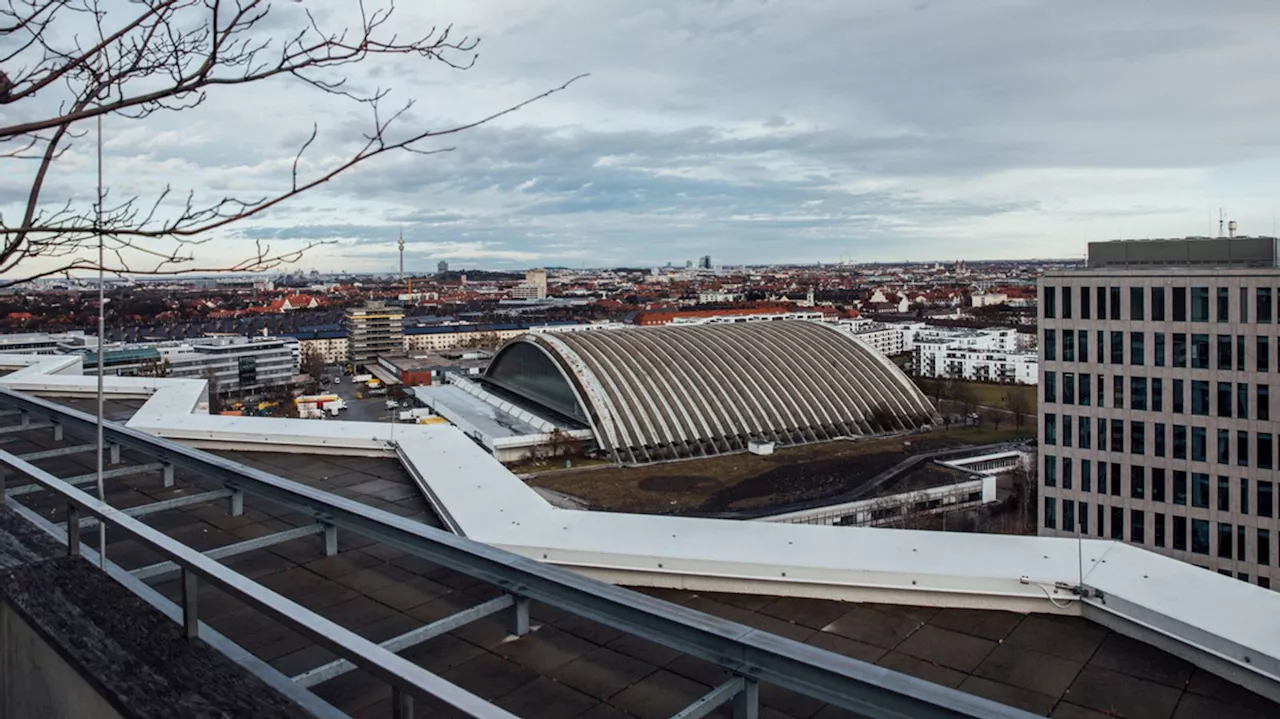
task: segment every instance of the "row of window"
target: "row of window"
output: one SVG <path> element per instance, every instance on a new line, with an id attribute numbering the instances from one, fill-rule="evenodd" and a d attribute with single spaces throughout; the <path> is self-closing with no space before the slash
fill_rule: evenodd
<path id="1" fill-rule="evenodd" d="M 1060 486 L 1065 490 L 1074 490 L 1078 480 L 1080 492 L 1093 493 L 1096 487 L 1097 494 L 1145 500 L 1149 497 L 1150 501 L 1227 512 L 1237 511 L 1241 514 L 1268 518 L 1275 517 L 1275 485 L 1270 481 L 1259 480 L 1254 482 L 1255 492 L 1250 492 L 1251 479 L 1238 478 L 1233 492 L 1231 478 L 1218 475 L 1216 483 L 1216 498 L 1210 474 L 1175 470 L 1166 472 L 1164 468 L 1150 468 L 1129 464 L 1127 476 L 1121 463 L 1092 462 L 1087 459 L 1078 459 L 1079 477 L 1074 477 L 1077 464 L 1072 458 L 1046 455 L 1044 465 L 1044 483 L 1047 488 Z"/>
<path id="2" fill-rule="evenodd" d="M 1136 376 L 1113 375 L 1109 384 L 1105 376 L 1086 373 L 1062 373 L 1060 377 L 1056 371 L 1045 371 L 1043 379 L 1044 403 L 1049 404 L 1088 406 L 1106 407 L 1109 400 L 1111 408 L 1139 411 L 1166 412 L 1166 384 L 1169 411 L 1175 414 L 1184 414 L 1270 421 L 1270 390 L 1268 384 L 1237 383 L 1218 381 L 1151 378 Z M 1254 410 L 1250 412 L 1251 397 Z"/>
<path id="3" fill-rule="evenodd" d="M 1252 321 L 1261 324 L 1270 324 L 1273 320 L 1274 298 L 1278 296 L 1271 288 L 1237 288 L 1234 303 L 1231 287 L 1132 287 L 1043 286 L 1041 297 L 1042 316 L 1047 319 L 1083 319 L 1143 321 L 1209 322 L 1212 308 L 1214 321 L 1224 323 L 1234 321 L 1245 323 Z"/>
<path id="4" fill-rule="evenodd" d="M 1156 547 L 1184 551 L 1207 556 L 1213 551 L 1218 557 L 1243 562 L 1251 561 L 1248 543 L 1249 527 L 1217 521 L 1216 548 L 1211 546 L 1213 521 L 1152 512 L 1152 542 Z M 1144 510 L 1130 509 L 1126 523 L 1124 507 L 1094 506 L 1093 529 L 1096 536 L 1145 545 L 1147 537 L 1147 514 Z M 1043 525 L 1048 528 L 1083 534 L 1090 533 L 1090 504 L 1062 499 L 1062 517 L 1058 516 L 1057 498 L 1044 497 Z M 1254 531 L 1253 561 L 1262 566 L 1272 566 L 1273 559 L 1280 555 L 1276 548 L 1272 531 L 1257 527 Z M 1259 586 L 1270 588 L 1270 583 L 1266 578 L 1258 577 Z"/>
<path id="5" fill-rule="evenodd" d="M 1094 359 L 1090 359 L 1090 332 L 1086 330 L 1066 330 L 1044 329 L 1041 344 L 1045 362 L 1078 362 L 1082 363 L 1183 368 L 1271 372 L 1271 338 L 1266 336 L 1222 335 L 1129 331 L 1094 331 L 1095 347 Z"/>
<path id="6" fill-rule="evenodd" d="M 1234 443 L 1230 429 L 1217 429 L 1215 451 L 1211 456 L 1208 449 L 1209 430 L 1203 427 L 1152 423 L 1148 433 L 1148 423 L 1138 420 L 1111 419 L 1080 416 L 1062 415 L 1060 425 L 1057 413 L 1045 413 L 1042 440 L 1044 445 L 1119 453 L 1200 462 L 1215 462 L 1222 465 L 1232 464 L 1232 447 L 1236 466 L 1270 470 L 1280 465 L 1276 460 L 1277 437 L 1267 432 L 1252 433 L 1241 430 L 1235 431 Z"/>

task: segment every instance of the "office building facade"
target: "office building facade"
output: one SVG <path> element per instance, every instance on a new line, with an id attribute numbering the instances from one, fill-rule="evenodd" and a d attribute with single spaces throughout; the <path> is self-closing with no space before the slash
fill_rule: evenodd
<path id="1" fill-rule="evenodd" d="M 1124 541 L 1268 588 L 1280 582 L 1277 512 L 1277 410 L 1271 396 L 1280 386 L 1280 270 L 1223 262 L 1217 266 L 1160 264 L 1146 254 L 1140 266 L 1109 261 L 1102 268 L 1052 273 L 1040 282 L 1040 533 L 1045 535 L 1101 537 Z"/>
<path id="2" fill-rule="evenodd" d="M 219 393 L 250 392 L 287 387 L 298 373 L 297 360 L 297 342 L 290 338 L 209 337 L 191 341 L 190 345 L 178 348 L 174 351 L 162 351 L 166 375 L 172 377 L 209 380 Z"/>

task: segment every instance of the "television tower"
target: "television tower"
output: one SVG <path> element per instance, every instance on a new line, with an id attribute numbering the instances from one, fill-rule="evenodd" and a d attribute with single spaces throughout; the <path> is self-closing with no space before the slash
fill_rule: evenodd
<path id="1" fill-rule="evenodd" d="M 399 280 L 403 283 L 405 278 L 404 269 L 404 256 L 405 242 L 402 228 L 401 228 L 398 242 L 399 258 Z"/>

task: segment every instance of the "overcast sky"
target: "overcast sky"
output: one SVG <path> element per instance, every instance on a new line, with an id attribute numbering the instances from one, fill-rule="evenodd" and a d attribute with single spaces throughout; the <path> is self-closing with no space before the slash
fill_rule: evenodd
<path id="1" fill-rule="evenodd" d="M 370 63 L 351 78 L 361 86 L 391 87 L 393 99 L 418 101 L 404 129 L 470 121 L 587 72 L 591 76 L 516 114 L 451 139 L 449 155 L 383 157 L 259 219 L 217 236 L 201 253 L 236 254 L 248 238 L 271 238 L 279 246 L 319 239 L 337 241 L 309 252 L 301 269 L 393 270 L 397 234 L 403 229 L 409 270 L 433 269 L 439 259 L 465 267 L 655 265 L 711 255 L 717 264 L 1082 256 L 1088 239 L 1216 234 L 1219 206 L 1249 234 L 1272 234 L 1280 204 L 1280 54 L 1274 50 L 1280 3 L 1246 0 L 901 2 L 888 0 L 443 0 L 399 3 L 396 28 L 406 36 L 446 22 L 482 38 L 477 65 L 464 73 L 423 60 Z M 355 108 L 286 80 L 214 94 L 201 110 L 137 123 L 109 122 L 107 177 L 116 192 L 147 192 L 167 182 L 205 197 L 266 192 L 287 182 L 292 151 L 316 120 L 321 134 L 316 168 L 358 139 L 366 117 Z M 83 191 L 87 158 L 71 155 L 54 185 L 65 194 Z M 349 0 L 305 0 L 332 27 L 351 9 Z M 299 20 L 299 5 L 279 3 L 272 25 L 288 28 Z"/>

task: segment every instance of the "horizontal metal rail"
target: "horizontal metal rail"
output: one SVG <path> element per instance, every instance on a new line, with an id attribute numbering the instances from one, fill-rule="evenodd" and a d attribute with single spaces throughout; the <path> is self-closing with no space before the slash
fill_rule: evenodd
<path id="1" fill-rule="evenodd" d="M 204 556 L 214 559 L 222 559 L 239 555 L 247 552 L 322 533 L 327 529 L 322 524 L 312 524 L 306 526 L 267 535 L 220 547 L 203 552 Z M 139 579 L 150 579 L 179 571 L 180 567 L 174 562 L 165 561 L 131 570 L 131 574 Z"/>
<path id="2" fill-rule="evenodd" d="M 158 502 L 131 507 L 117 511 L 131 517 L 139 517 L 171 510 L 210 502 L 231 497 L 233 492 L 227 489 L 221 489 L 197 494 L 184 496 Z M 80 520 L 81 528 L 87 528 L 96 526 L 99 520 L 92 517 L 87 517 Z"/>
<path id="3" fill-rule="evenodd" d="M 96 448 L 96 444 L 83 444 L 60 447 L 17 455 L 22 459 L 29 461 L 33 461 L 56 457 L 67 456 L 84 452 L 94 451 Z"/>
<path id="4" fill-rule="evenodd" d="M 680 606 L 481 543 L 171 441 L 121 425 L 105 426 L 108 440 L 233 485 L 247 493 L 295 509 L 328 523 L 489 583 L 518 596 L 540 602 L 719 665 L 742 677 L 774 684 L 866 716 L 902 719 L 981 717 L 995 719 L 1030 719 L 1031 713 Z M 92 415 L 10 390 L 0 389 L 0 401 L 41 416 L 55 417 L 70 429 L 88 432 L 96 426 Z"/>
<path id="5" fill-rule="evenodd" d="M 422 626 L 381 643 L 384 648 L 397 653 L 514 606 L 515 602 L 509 593 Z M 358 668 L 349 661 L 340 659 L 320 666 L 297 675 L 292 679 L 304 687 L 311 687 L 342 675 Z"/>
<path id="6" fill-rule="evenodd" d="M 199 577 L 348 660 L 397 688 L 432 697 L 472 717 L 499 719 L 516 719 L 513 715 L 365 638 L 284 597 L 117 509 L 6 451 L 0 450 L 0 463 L 31 478 L 68 503 L 69 526 L 75 526 L 81 509 L 166 556 L 182 568 L 184 576 L 184 622 L 189 638 L 198 635 L 198 618 L 195 614 L 195 578 Z M 79 555 L 79 532 L 67 532 L 69 554 Z"/>

